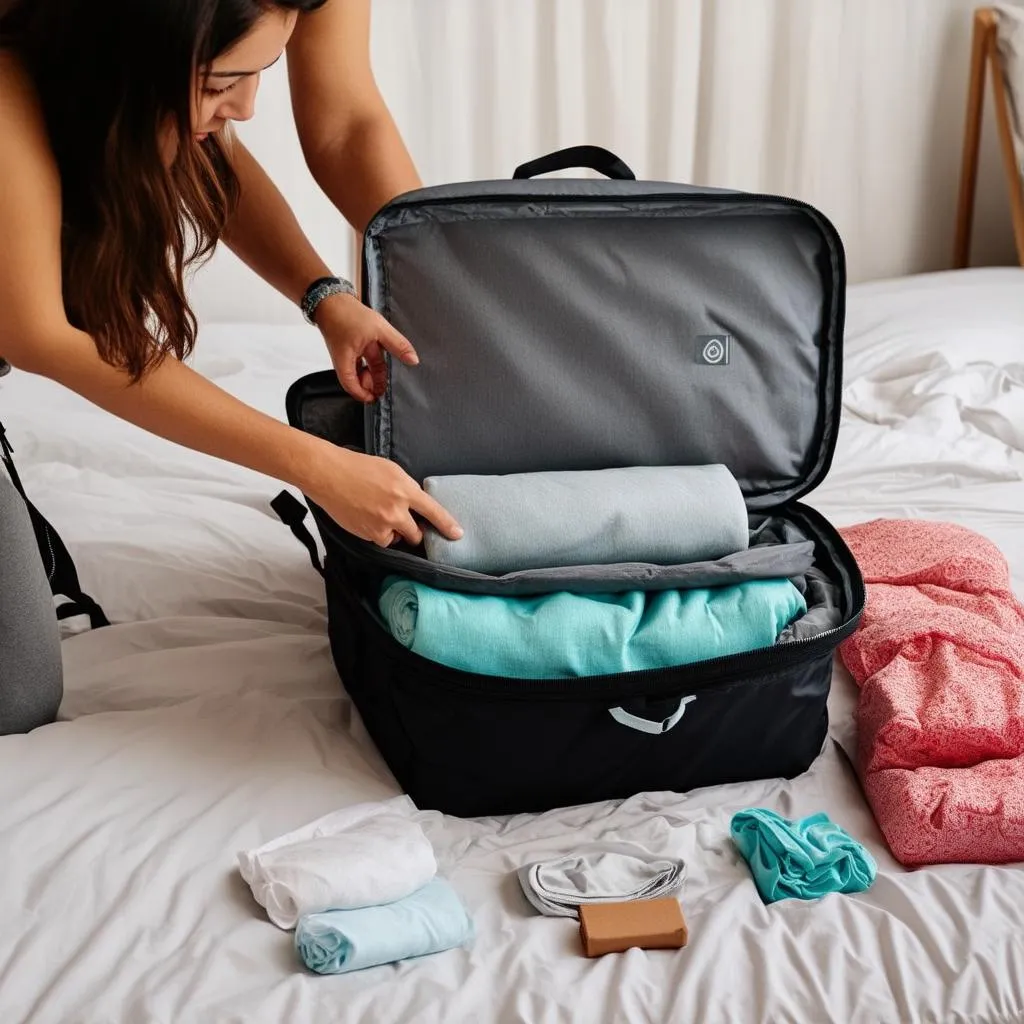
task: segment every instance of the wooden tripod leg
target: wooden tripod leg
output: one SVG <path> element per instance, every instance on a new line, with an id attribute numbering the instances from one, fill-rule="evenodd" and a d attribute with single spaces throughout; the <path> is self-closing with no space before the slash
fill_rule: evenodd
<path id="1" fill-rule="evenodd" d="M 967 109 L 953 259 L 953 266 L 958 269 L 966 267 L 969 261 L 983 114 L 986 65 L 995 39 L 996 15 L 992 9 L 984 8 L 976 11 L 974 19 Z"/>

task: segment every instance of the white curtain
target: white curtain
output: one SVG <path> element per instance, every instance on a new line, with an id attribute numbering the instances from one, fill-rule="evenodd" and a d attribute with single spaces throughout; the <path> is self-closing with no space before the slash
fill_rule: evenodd
<path id="1" fill-rule="evenodd" d="M 509 176 L 518 163 L 563 146 L 589 142 L 612 149 L 645 178 L 685 181 L 797 196 L 815 205 L 834 221 L 845 241 L 852 282 L 947 267 L 951 255 L 969 61 L 972 0 L 373 0 L 373 58 L 377 78 L 426 182 Z M 285 189 L 317 244 L 338 267 L 349 267 L 345 231 L 307 176 L 292 135 L 283 75 L 278 71 L 265 82 L 264 109 L 241 132 Z M 992 124 L 987 124 L 976 230 L 976 262 L 1012 262 L 1012 237 Z M 217 319 L 291 316 L 266 296 L 253 300 L 248 279 L 242 296 L 204 281 L 200 292 Z M 212 280 L 241 282 L 240 271 L 219 257 Z"/>

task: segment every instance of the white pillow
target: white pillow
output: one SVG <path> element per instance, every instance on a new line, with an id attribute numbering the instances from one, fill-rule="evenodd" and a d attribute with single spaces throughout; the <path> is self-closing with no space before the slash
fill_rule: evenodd
<path id="1" fill-rule="evenodd" d="M 1024 363 L 1024 267 L 994 267 L 938 272 L 854 285 L 848 289 L 844 352 L 844 381 L 848 386 L 860 379 L 885 380 L 932 365 L 945 365 L 955 370 L 970 363 L 986 363 L 999 366 Z"/>

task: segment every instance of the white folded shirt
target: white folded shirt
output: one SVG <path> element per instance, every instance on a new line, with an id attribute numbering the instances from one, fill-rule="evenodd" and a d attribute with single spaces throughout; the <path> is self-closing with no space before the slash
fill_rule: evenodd
<path id="1" fill-rule="evenodd" d="M 238 861 L 241 875 L 272 922 L 282 929 L 293 929 L 302 915 L 336 909 L 352 909 L 389 903 L 404 898 L 432 880 L 438 870 L 433 849 L 420 826 L 408 816 L 415 805 L 405 796 L 381 803 L 360 804 L 327 815 L 299 829 L 271 841 L 254 850 L 238 852 Z"/>

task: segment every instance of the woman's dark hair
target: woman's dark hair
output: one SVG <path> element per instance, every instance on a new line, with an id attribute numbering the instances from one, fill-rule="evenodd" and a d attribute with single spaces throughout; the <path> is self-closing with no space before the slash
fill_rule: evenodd
<path id="1" fill-rule="evenodd" d="M 211 254 L 239 194 L 221 139 L 212 135 L 200 145 L 192 144 L 191 109 L 195 74 L 249 31 L 262 14 L 275 9 L 307 11 L 323 5 L 324 0 L 22 0 L 0 18 L 0 47 L 14 51 L 23 61 L 39 95 L 62 186 L 62 265 L 65 308 L 71 323 L 93 336 L 103 360 L 127 370 L 135 381 L 170 352 L 183 359 L 195 345 L 196 321 L 186 299 L 185 270 Z M 174 162 L 168 167 L 160 143 L 160 127 L 173 123 L 179 139 Z"/>

